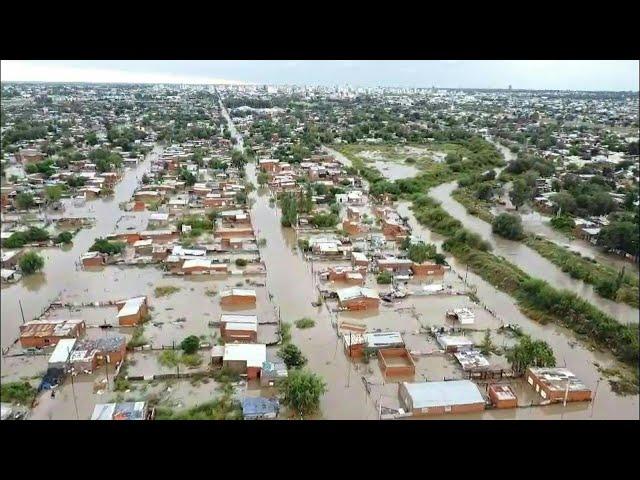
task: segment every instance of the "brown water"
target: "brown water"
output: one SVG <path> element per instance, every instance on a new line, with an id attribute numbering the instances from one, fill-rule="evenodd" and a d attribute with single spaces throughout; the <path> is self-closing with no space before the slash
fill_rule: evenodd
<path id="1" fill-rule="evenodd" d="M 570 239 L 562 233 L 555 229 L 549 224 L 552 217 L 542 214 L 526 206 L 522 206 L 517 213 L 518 213 L 522 221 L 523 227 L 526 231 L 535 234 L 542 235 L 548 240 L 561 246 L 567 247 L 571 250 L 579 253 L 585 257 L 594 259 L 600 263 L 618 270 L 625 268 L 626 272 L 631 272 L 636 274 L 640 273 L 639 264 L 614 254 L 606 253 L 601 249 L 587 241 L 577 238 Z M 515 213 L 508 197 L 508 193 L 511 187 L 511 182 L 505 184 L 504 194 L 502 198 L 507 206 L 497 205 L 492 208 L 492 213 L 497 214 L 505 212 Z"/>
<path id="2" fill-rule="evenodd" d="M 291 323 L 302 317 L 311 317 L 317 322 L 313 328 L 301 330 L 291 326 L 292 342 L 299 346 L 308 359 L 308 368 L 322 377 L 328 385 L 328 390 L 321 400 L 321 418 L 334 419 L 377 419 L 377 413 L 365 390 L 358 373 L 342 352 L 342 346 L 331 324 L 330 315 L 324 307 L 313 307 L 311 303 L 316 301 L 318 295 L 314 276 L 311 271 L 311 267 L 295 250 L 297 242 L 293 229 L 281 227 L 279 210 L 269 205 L 269 196 L 263 191 L 251 192 L 251 197 L 254 201 L 251 210 L 251 215 L 256 236 L 267 240 L 266 246 L 260 248 L 263 260 L 267 267 L 267 289 L 273 296 L 273 302 L 280 307 L 282 320 Z M 255 183 L 256 178 L 255 164 L 248 164 L 247 169 L 247 178 Z"/>
<path id="3" fill-rule="evenodd" d="M 559 366 L 565 366 L 580 378 L 588 387 L 597 392 L 593 402 L 563 406 L 559 405 L 512 410 L 492 410 L 479 414 L 457 415 L 445 418 L 546 419 L 578 419 L 582 418 L 613 419 L 639 419 L 639 395 L 618 396 L 611 389 L 608 382 L 599 373 L 594 363 L 606 368 L 617 367 L 621 365 L 608 353 L 593 351 L 575 340 L 575 336 L 569 330 L 553 324 L 542 325 L 533 321 L 520 312 L 513 299 L 508 295 L 498 290 L 471 271 L 466 272 L 466 266 L 444 252 L 451 267 L 462 275 L 467 275 L 469 284 L 476 287 L 476 294 L 481 302 L 498 315 L 504 322 L 519 325 L 525 333 L 529 334 L 534 338 L 542 339 L 549 343 L 555 354 Z M 437 245 L 440 250 L 445 237 L 434 233 L 419 224 L 411 211 L 407 202 L 403 202 L 398 205 L 398 212 L 408 218 L 414 233 L 420 236 L 424 240 Z"/>
<path id="4" fill-rule="evenodd" d="M 19 301 L 21 301 L 25 320 L 28 321 L 40 315 L 49 304 L 58 297 L 81 292 L 86 293 L 90 300 L 105 299 L 105 292 L 116 285 L 114 281 L 118 276 L 117 272 L 122 272 L 118 295 L 136 294 L 138 290 L 138 280 L 132 270 L 123 271 L 117 268 L 107 268 L 98 272 L 81 270 L 76 267 L 80 255 L 86 252 L 96 237 L 107 235 L 115 230 L 117 221 L 125 213 L 119 209 L 120 202 L 129 200 L 144 172 L 148 171 L 153 157 L 160 151 L 157 147 L 134 169 L 127 170 L 120 182 L 116 185 L 114 195 L 106 198 L 86 202 L 83 207 L 73 207 L 69 201 L 64 215 L 95 217 L 95 223 L 92 228 L 80 230 L 73 240 L 72 248 L 67 250 L 57 249 L 45 249 L 41 251 L 45 261 L 44 270 L 39 274 L 25 277 L 19 282 L 1 290 L 1 340 L 3 348 L 11 344 L 18 336 L 18 328 L 22 321 Z M 129 213 L 132 218 L 130 223 L 140 229 L 146 227 L 149 212 Z"/>
<path id="5" fill-rule="evenodd" d="M 457 188 L 457 182 L 450 182 L 431 189 L 429 195 L 440 202 L 443 209 L 447 211 L 451 216 L 457 219 L 469 230 L 478 234 L 490 243 L 493 248 L 492 252 L 496 255 L 501 256 L 534 277 L 543 279 L 556 288 L 569 290 L 613 317 L 622 323 L 638 323 L 639 311 L 625 304 L 612 301 L 599 296 L 591 285 L 573 278 L 532 249 L 521 242 L 509 240 L 493 234 L 491 225 L 475 216 L 468 214 L 464 206 L 451 197 L 451 193 Z"/>

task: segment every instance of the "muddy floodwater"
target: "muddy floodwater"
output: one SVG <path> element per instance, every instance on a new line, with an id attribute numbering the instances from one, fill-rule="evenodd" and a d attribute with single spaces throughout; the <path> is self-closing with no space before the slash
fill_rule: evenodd
<path id="1" fill-rule="evenodd" d="M 619 367 L 620 363 L 610 354 L 591 350 L 582 343 L 575 339 L 575 335 L 569 330 L 553 324 L 542 325 L 531 320 L 522 313 L 510 296 L 498 290 L 471 271 L 467 271 L 465 265 L 458 262 L 455 258 L 443 251 L 447 261 L 454 270 L 467 277 L 468 284 L 475 286 L 478 299 L 505 322 L 519 325 L 524 332 L 535 338 L 546 340 L 553 349 L 559 366 L 565 366 L 580 378 L 595 394 L 595 400 L 590 403 L 558 405 L 510 410 L 493 410 L 478 414 L 455 415 L 449 418 L 462 419 L 466 418 L 545 419 L 583 419 L 587 418 L 606 419 L 639 419 L 639 395 L 620 396 L 612 391 L 608 382 L 598 371 L 596 363 L 603 368 Z M 401 202 L 398 206 L 399 214 L 408 218 L 414 233 L 420 236 L 424 241 L 436 244 L 440 250 L 445 237 L 432 232 L 418 223 L 407 202 Z"/>
<path id="2" fill-rule="evenodd" d="M 566 273 L 532 249 L 521 242 L 509 240 L 492 233 L 492 225 L 468 213 L 464 206 L 451 197 L 452 192 L 457 188 L 457 182 L 451 182 L 435 187 L 429 191 L 429 195 L 441 203 L 442 208 L 459 221 L 469 230 L 479 235 L 490 243 L 494 254 L 503 257 L 523 270 L 533 277 L 543 279 L 556 288 L 569 290 L 585 300 L 591 303 L 622 323 L 638 323 L 639 311 L 626 304 L 615 302 L 604 298 L 598 295 L 592 286 L 580 280 L 574 279 Z"/>
<path id="3" fill-rule="evenodd" d="M 256 237 L 266 239 L 266 245 L 260 248 L 262 258 L 267 268 L 267 287 L 275 305 L 279 306 L 283 321 L 292 323 L 303 317 L 313 318 L 316 324 L 313 328 L 301 330 L 292 325 L 292 342 L 298 345 L 308 359 L 308 368 L 322 377 L 328 385 L 328 390 L 321 400 L 321 412 L 317 418 L 336 419 L 376 419 L 378 414 L 364 388 L 361 367 L 348 361 L 342 350 L 342 344 L 331 324 L 331 317 L 325 307 L 314 307 L 311 303 L 317 300 L 318 296 L 315 279 L 310 266 L 296 250 L 297 240 L 293 229 L 281 227 L 279 208 L 269 205 L 269 196 L 265 190 L 259 189 L 250 195 L 253 201 L 251 215 Z M 247 167 L 247 178 L 256 183 L 256 165 L 250 163 Z"/>
<path id="4" fill-rule="evenodd" d="M 391 180 L 395 180 L 414 177 L 420 173 L 419 169 L 412 165 L 395 162 L 387 162 L 378 160 L 372 163 L 384 176 Z"/>
<path id="5" fill-rule="evenodd" d="M 77 265 L 80 255 L 86 252 L 93 243 L 96 237 L 105 236 L 116 230 L 122 222 L 121 218 L 126 215 L 127 224 L 141 230 L 146 228 L 149 212 L 125 212 L 120 209 L 119 204 L 130 199 L 143 173 L 149 170 L 152 158 L 161 150 L 157 147 L 141 162 L 134 168 L 128 168 L 115 188 L 114 195 L 105 198 L 88 201 L 81 207 L 73 206 L 70 199 L 65 201 L 65 216 L 82 216 L 95 218 L 95 224 L 90 228 L 81 230 L 73 237 L 73 246 L 69 249 L 50 248 L 39 250 L 45 261 L 44 270 L 39 274 L 24 277 L 21 281 L 1 290 L 1 336 L 2 348 L 9 346 L 18 336 L 22 317 L 19 301 L 21 302 L 25 321 L 38 317 L 52 301 L 62 296 L 79 296 L 84 294 L 92 300 L 113 299 L 110 294 L 125 296 L 138 293 L 141 279 L 131 270 L 124 272 L 117 268 L 106 268 L 99 273 L 80 269 Z"/>

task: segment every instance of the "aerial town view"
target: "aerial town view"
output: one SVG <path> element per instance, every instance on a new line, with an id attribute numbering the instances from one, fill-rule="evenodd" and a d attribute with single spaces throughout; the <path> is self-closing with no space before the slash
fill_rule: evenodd
<path id="1" fill-rule="evenodd" d="M 507 60 L 493 62 L 504 77 L 487 77 L 481 61 L 192 61 L 186 62 L 2 61 L 1 106 L 1 420 L 574 420 L 639 420 L 639 179 L 639 90 L 637 61 L 615 61 L 615 82 L 590 75 L 609 61 L 547 61 L 528 66 Z"/>

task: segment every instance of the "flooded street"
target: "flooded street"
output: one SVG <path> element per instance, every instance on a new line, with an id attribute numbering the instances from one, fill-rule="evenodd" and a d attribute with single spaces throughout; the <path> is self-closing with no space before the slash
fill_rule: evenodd
<path id="1" fill-rule="evenodd" d="M 460 263 L 446 252 L 442 252 L 453 269 L 463 275 L 468 275 L 468 283 L 477 287 L 476 293 L 480 301 L 493 311 L 506 322 L 519 325 L 525 333 L 530 334 L 533 338 L 546 340 L 553 349 L 560 366 L 565 366 L 574 373 L 590 388 L 595 392 L 595 400 L 590 404 L 551 405 L 539 408 L 530 408 L 510 410 L 496 410 L 486 411 L 482 414 L 473 414 L 457 415 L 451 418 L 462 419 L 476 418 L 511 419 L 639 419 L 639 395 L 619 396 L 612 391 L 607 380 L 601 377 L 594 363 L 598 363 L 602 367 L 610 367 L 620 365 L 610 354 L 591 351 L 579 342 L 574 340 L 575 336 L 571 331 L 553 324 L 542 325 L 533 321 L 520 312 L 514 300 L 508 295 L 498 290 L 471 271 L 466 272 L 466 266 Z M 426 242 L 434 243 L 440 248 L 445 237 L 433 233 L 418 223 L 410 209 L 410 204 L 402 201 L 398 206 L 398 213 L 409 218 L 409 222 L 415 234 L 420 236 Z"/>
<path id="2" fill-rule="evenodd" d="M 292 325 L 292 342 L 299 346 L 308 359 L 308 368 L 319 375 L 328 383 L 328 391 L 321 399 L 321 418 L 334 419 L 377 419 L 378 413 L 366 392 L 357 365 L 352 365 L 344 354 L 342 344 L 331 324 L 330 314 L 325 307 L 314 307 L 311 303 L 317 300 L 318 293 L 310 265 L 296 251 L 296 236 L 293 229 L 285 229 L 281 227 L 279 209 L 269 205 L 269 196 L 266 191 L 260 189 L 251 193 L 250 197 L 253 202 L 251 214 L 257 237 L 266 239 L 266 245 L 260 248 L 262 258 L 267 267 L 267 286 L 269 293 L 273 295 L 273 303 L 279 306 L 283 321 L 291 323 L 303 317 L 313 318 L 316 322 L 315 328 L 301 330 Z M 248 164 L 246 168 L 248 179 L 256 183 L 256 164 Z"/>
<path id="3" fill-rule="evenodd" d="M 124 270 L 108 268 L 98 273 L 77 268 L 76 264 L 81 254 L 85 253 L 97 237 L 103 237 L 117 230 L 117 221 L 126 214 L 129 224 L 139 229 L 145 229 L 149 212 L 123 212 L 118 204 L 129 200 L 144 172 L 149 169 L 153 156 L 158 154 L 160 148 L 155 148 L 137 167 L 126 170 L 121 181 L 115 187 L 114 195 L 103 199 L 88 201 L 81 207 L 73 207 L 69 198 L 64 215 L 78 215 L 96 218 L 92 228 L 80 230 L 73 238 L 73 246 L 69 249 L 47 248 L 40 251 L 45 261 L 45 267 L 41 273 L 26 277 L 1 291 L 1 326 L 2 348 L 8 347 L 18 336 L 22 319 L 19 301 L 21 301 L 25 322 L 40 315 L 50 302 L 61 296 L 65 296 L 67 292 L 83 292 L 93 300 L 97 298 L 112 297 L 107 292 L 113 285 L 114 277 Z M 119 291 L 134 293 L 140 290 L 138 276 L 134 274 L 135 270 L 127 270 L 129 274 L 119 275 Z"/>
<path id="4" fill-rule="evenodd" d="M 638 323 L 639 311 L 626 304 L 614 302 L 598 295 L 592 286 L 580 280 L 576 280 L 532 249 L 520 242 L 506 239 L 494 234 L 490 224 L 468 213 L 464 206 L 451 197 L 452 192 L 457 188 L 457 182 L 450 182 L 435 187 L 428 192 L 430 196 L 440 202 L 442 206 L 450 215 L 458 220 L 469 230 L 478 234 L 492 245 L 494 254 L 503 257 L 534 277 L 543 279 L 556 288 L 569 290 L 624 324 L 629 323 Z"/>

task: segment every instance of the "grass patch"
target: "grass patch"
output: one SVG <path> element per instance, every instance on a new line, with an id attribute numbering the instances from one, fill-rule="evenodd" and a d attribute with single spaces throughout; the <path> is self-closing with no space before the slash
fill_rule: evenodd
<path id="1" fill-rule="evenodd" d="M 296 327 L 300 329 L 304 329 L 311 328 L 315 326 L 315 322 L 313 319 L 306 317 L 300 319 L 295 322 Z"/>
<path id="2" fill-rule="evenodd" d="M 27 404 L 32 401 L 36 393 L 36 389 L 28 382 L 10 382 L 0 384 L 0 402 Z"/>
<path id="3" fill-rule="evenodd" d="M 176 291 L 182 290 L 178 287 L 172 286 L 159 286 L 154 289 L 154 293 L 156 297 L 162 297 L 172 295 L 172 294 L 178 292 Z"/>
<path id="4" fill-rule="evenodd" d="M 135 348 L 140 347 L 147 344 L 148 340 L 143 335 L 144 331 L 144 327 L 141 323 L 135 327 L 131 340 L 127 344 L 127 349 L 131 350 Z"/>
<path id="5" fill-rule="evenodd" d="M 291 340 L 291 324 L 287 322 L 281 322 L 280 329 L 280 333 L 282 344 L 286 344 L 290 342 Z"/>

